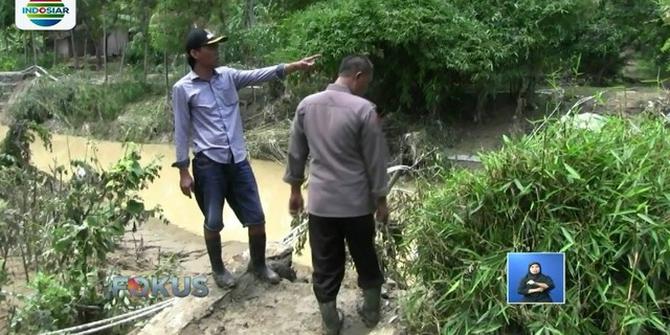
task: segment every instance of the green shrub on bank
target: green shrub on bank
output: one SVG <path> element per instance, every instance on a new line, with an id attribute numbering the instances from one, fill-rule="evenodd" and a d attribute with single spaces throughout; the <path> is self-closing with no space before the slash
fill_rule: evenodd
<path id="1" fill-rule="evenodd" d="M 148 95 L 159 93 L 161 88 L 136 80 L 129 80 L 104 84 L 72 78 L 66 78 L 57 82 L 44 80 L 40 80 L 18 99 L 10 108 L 10 114 L 16 119 L 28 119 L 38 122 L 42 122 L 51 117 L 56 118 L 71 127 L 77 127 L 86 122 L 113 121 L 123 112 L 127 104 L 138 101 Z"/>
<path id="2" fill-rule="evenodd" d="M 157 140 L 165 142 L 173 135 L 173 118 L 171 107 L 167 105 L 165 96 L 158 95 L 126 106 L 123 113 L 115 122 L 115 126 L 110 128 L 108 125 L 98 123 L 97 127 L 91 129 L 90 136 L 98 137 L 120 141 L 128 141 L 138 143 L 145 143 Z"/>
<path id="3" fill-rule="evenodd" d="M 127 229 L 134 229 L 154 216 L 166 222 L 159 207 L 148 207 L 138 194 L 159 176 L 160 166 L 156 160 L 144 166 L 137 147 L 130 145 L 121 159 L 104 171 L 95 157 L 86 161 L 72 160 L 68 166 L 55 166 L 52 175 L 47 175 L 30 167 L 12 166 L 0 167 L 0 200 L 7 202 L 7 210 L 1 212 L 4 225 L 0 225 L 0 255 L 25 256 L 24 273 L 29 274 L 33 268 L 37 273 L 36 277 L 28 277 L 35 293 L 22 298 L 23 303 L 11 321 L 11 329 L 19 333 L 34 334 L 47 330 L 53 330 L 103 318 L 114 312 L 121 312 L 133 306 L 125 306 L 123 301 L 115 301 L 113 305 L 105 296 L 104 286 L 108 275 L 108 257 L 117 247 Z"/>
<path id="4" fill-rule="evenodd" d="M 409 271 L 416 284 L 406 303 L 407 319 L 417 331 L 440 332 L 444 334 L 510 333 L 523 334 L 664 334 L 670 321 L 670 287 L 666 284 L 670 278 L 670 166 L 666 163 L 670 153 L 670 140 L 665 123 L 656 117 L 645 117 L 637 122 L 616 118 L 609 119 L 599 131 L 570 128 L 560 123 L 551 124 L 535 135 L 506 141 L 501 150 L 483 155 L 483 171 L 461 171 L 445 177 L 441 185 L 425 185 L 422 207 L 413 213 L 415 224 L 408 228 L 410 238 L 416 245 L 416 258 L 411 262 Z M 506 253 L 527 251 L 566 252 L 566 304 L 561 306 L 523 307 L 506 304 Z"/>
<path id="5" fill-rule="evenodd" d="M 25 305 L 12 320 L 12 327 L 25 331 L 25 333 L 34 332 L 41 330 L 55 330 L 63 328 L 75 323 L 77 311 L 73 307 L 78 292 L 71 292 L 69 287 L 63 285 L 53 276 L 46 275 L 39 272 L 30 284 L 30 288 L 40 293 L 27 298 Z M 25 324 L 22 328 L 18 325 Z"/>
<path id="6" fill-rule="evenodd" d="M 465 92 L 480 94 L 511 90 L 518 93 L 529 88 L 522 88 L 519 81 L 533 81 L 547 69 L 560 62 L 564 52 L 570 52 L 563 44 L 574 37 L 576 17 L 591 5 L 587 2 L 567 1 L 525 0 L 521 2 L 477 1 L 450 1 L 424 0 L 412 2 L 396 0 L 338 0 L 318 3 L 287 18 L 281 26 L 282 47 L 272 55 L 274 60 L 292 59 L 307 54 L 322 53 L 323 57 L 319 62 L 322 71 L 330 76 L 334 74 L 342 57 L 352 53 L 368 53 L 376 66 L 376 79 L 370 96 L 379 103 L 380 108 L 390 112 L 400 109 L 415 112 L 435 111 L 445 106 L 448 98 L 463 97 Z"/>

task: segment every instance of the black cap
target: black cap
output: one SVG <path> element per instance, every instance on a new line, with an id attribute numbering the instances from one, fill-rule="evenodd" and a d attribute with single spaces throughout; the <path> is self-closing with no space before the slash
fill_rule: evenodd
<path id="1" fill-rule="evenodd" d="M 211 45 L 228 40 L 226 36 L 217 36 L 210 32 L 206 30 L 199 28 L 193 28 L 189 33 L 187 37 L 186 46 L 186 53 L 193 49 L 197 49 L 206 45 Z"/>

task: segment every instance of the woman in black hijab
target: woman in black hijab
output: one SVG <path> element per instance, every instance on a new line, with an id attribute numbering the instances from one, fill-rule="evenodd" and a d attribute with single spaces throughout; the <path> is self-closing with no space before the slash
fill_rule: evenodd
<path id="1" fill-rule="evenodd" d="M 552 278 L 541 273 L 541 266 L 539 262 L 533 262 L 529 264 L 529 269 L 527 275 L 520 281 L 517 292 L 524 296 L 523 302 L 531 302 L 535 303 L 539 302 L 544 303 L 551 303 L 552 301 L 548 292 L 555 287 Z"/>

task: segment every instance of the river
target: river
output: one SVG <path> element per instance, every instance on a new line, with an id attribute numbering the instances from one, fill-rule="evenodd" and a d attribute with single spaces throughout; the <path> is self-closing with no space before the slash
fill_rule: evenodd
<path id="1" fill-rule="evenodd" d="M 175 151 L 173 145 L 163 144 L 139 144 L 143 164 L 149 163 L 153 159 L 158 159 L 161 167 L 160 176 L 146 189 L 140 193 L 148 206 L 160 205 L 170 223 L 202 237 L 203 216 L 198 207 L 194 198 L 190 199 L 182 194 L 179 187 L 179 177 L 178 170 L 170 166 L 174 159 Z M 103 168 L 107 169 L 124 155 L 123 143 L 117 142 L 94 140 L 83 137 L 58 134 L 52 134 L 52 151 L 45 149 L 41 141 L 37 140 L 32 145 L 32 163 L 41 170 L 50 171 L 54 166 L 67 164 L 70 159 L 87 159 L 95 155 Z M 290 230 L 291 217 L 288 212 L 289 185 L 283 182 L 284 166 L 274 162 L 258 160 L 251 160 L 251 164 L 259 186 L 260 196 L 266 217 L 266 229 L 269 241 L 280 241 Z M 241 225 L 229 206 L 226 205 L 224 211 L 224 227 L 221 237 L 226 241 L 247 241 L 247 232 Z M 296 256 L 296 261 L 304 265 L 311 264 L 308 250 L 301 256 Z M 0 133 L 3 138 L 9 128 L 0 125 Z"/>

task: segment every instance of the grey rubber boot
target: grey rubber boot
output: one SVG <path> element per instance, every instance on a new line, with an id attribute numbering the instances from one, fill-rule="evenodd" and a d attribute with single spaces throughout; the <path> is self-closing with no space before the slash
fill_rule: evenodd
<path id="1" fill-rule="evenodd" d="M 363 304 L 358 307 L 358 312 L 362 319 L 364 324 L 369 328 L 372 328 L 376 326 L 380 320 L 381 300 L 381 286 L 375 288 L 363 290 Z"/>
<path id="2" fill-rule="evenodd" d="M 344 316 L 343 312 L 338 309 L 337 310 L 336 301 L 332 301 L 327 303 L 319 303 L 319 307 L 322 319 L 323 333 L 325 335 L 339 335 L 343 325 L 344 320 Z"/>
<path id="3" fill-rule="evenodd" d="M 234 277 L 228 270 L 224 268 L 222 272 L 213 272 L 214 282 L 215 280 L 216 285 L 220 287 L 221 288 L 234 288 L 236 285 L 236 281 Z"/>
<path id="4" fill-rule="evenodd" d="M 268 282 L 272 284 L 277 284 L 281 282 L 281 279 L 278 274 L 271 269 L 266 264 L 265 254 L 266 246 L 266 234 L 259 234 L 255 235 L 249 235 L 249 244 L 250 260 L 248 270 L 254 274 L 260 279 Z"/>

